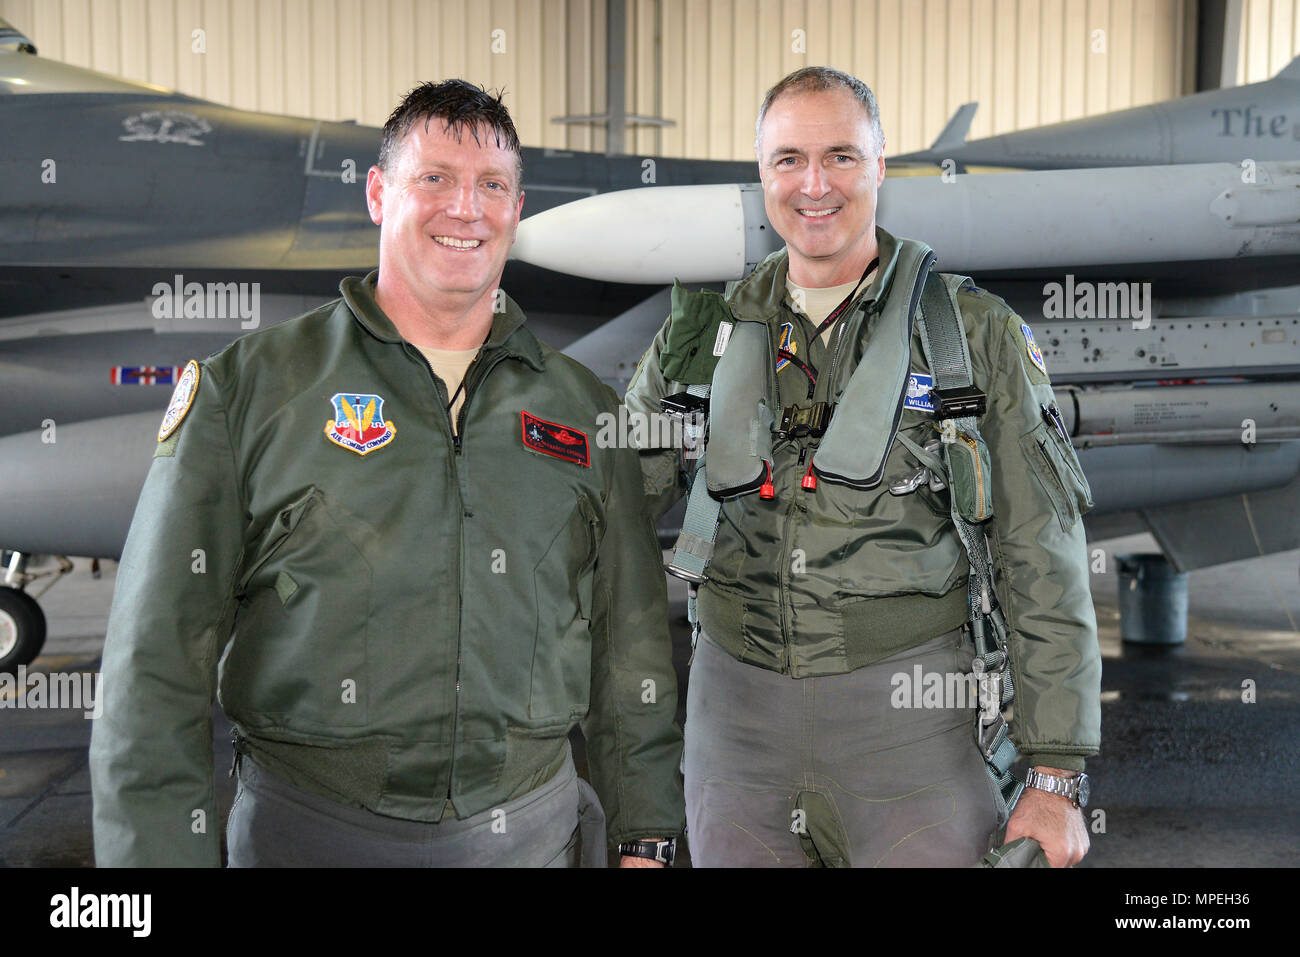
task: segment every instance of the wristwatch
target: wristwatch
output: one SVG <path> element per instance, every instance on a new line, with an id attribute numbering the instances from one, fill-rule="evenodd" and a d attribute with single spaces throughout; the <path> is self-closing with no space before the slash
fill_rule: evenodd
<path id="1" fill-rule="evenodd" d="M 619 844 L 618 849 L 620 855 L 638 857 L 660 862 L 667 866 L 671 866 L 675 856 L 676 838 L 657 841 L 632 841 Z"/>
<path id="2" fill-rule="evenodd" d="M 1044 773 L 1031 767 L 1026 775 L 1025 786 L 1066 797 L 1077 809 L 1086 806 L 1090 795 L 1090 779 L 1086 773 L 1080 772 L 1074 777 L 1068 778 Z"/>

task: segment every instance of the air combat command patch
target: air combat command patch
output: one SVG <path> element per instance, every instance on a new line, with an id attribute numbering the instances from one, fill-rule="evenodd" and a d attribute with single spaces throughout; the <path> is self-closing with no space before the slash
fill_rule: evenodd
<path id="1" fill-rule="evenodd" d="M 335 417 L 326 423 L 324 434 L 333 443 L 363 456 L 389 443 L 396 436 L 394 422 L 383 420 L 384 399 L 376 394 L 338 393 L 332 399 Z"/>
<path id="2" fill-rule="evenodd" d="M 186 416 L 196 396 L 200 373 L 197 361 L 189 360 L 175 387 L 158 432 L 158 443 L 163 442 L 176 431 Z"/>
<path id="3" fill-rule="evenodd" d="M 1027 323 L 1021 322 L 1021 330 L 1026 342 L 1026 348 L 1027 354 L 1032 363 L 1046 376 L 1047 372 L 1042 354 L 1034 339 L 1032 330 Z"/>

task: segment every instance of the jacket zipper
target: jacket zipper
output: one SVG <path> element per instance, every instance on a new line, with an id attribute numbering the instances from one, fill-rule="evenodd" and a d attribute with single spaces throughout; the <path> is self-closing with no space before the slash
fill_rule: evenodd
<path id="1" fill-rule="evenodd" d="M 459 708 L 459 697 L 461 690 L 461 670 L 463 659 L 461 636 L 463 624 L 463 603 L 460 598 L 464 579 L 464 500 L 458 518 L 459 538 L 459 554 L 457 592 L 458 598 L 457 647 L 455 681 L 455 692 L 452 712 L 451 749 L 446 790 L 447 801 L 452 802 L 452 794 Z M 464 396 L 459 414 L 453 424 L 450 409 L 439 401 L 452 434 L 454 455 L 458 457 L 462 455 L 461 433 L 473 391 L 493 368 L 505 357 L 505 352 L 497 352 L 481 369 L 471 383 L 469 377 L 478 359 L 466 371 Z M 419 354 L 431 376 L 437 376 L 426 357 Z M 456 481 L 458 496 L 460 496 L 458 475 Z M 453 472 L 457 468 L 453 461 Z"/>

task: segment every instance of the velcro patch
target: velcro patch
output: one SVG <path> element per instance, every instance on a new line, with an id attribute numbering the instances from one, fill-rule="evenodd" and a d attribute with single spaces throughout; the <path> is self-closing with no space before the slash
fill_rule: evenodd
<path id="1" fill-rule="evenodd" d="M 1034 339 L 1032 330 L 1027 323 L 1021 323 L 1021 330 L 1026 342 L 1026 351 L 1029 358 L 1034 365 L 1046 376 L 1047 372 L 1042 354 Z"/>
<path id="2" fill-rule="evenodd" d="M 931 394 L 933 386 L 933 376 L 917 372 L 909 372 L 904 402 L 904 408 L 933 414 L 935 410 Z"/>
<path id="3" fill-rule="evenodd" d="M 523 444 L 534 451 L 590 468 L 588 435 L 582 431 L 543 420 L 525 411 L 521 411 Z"/>

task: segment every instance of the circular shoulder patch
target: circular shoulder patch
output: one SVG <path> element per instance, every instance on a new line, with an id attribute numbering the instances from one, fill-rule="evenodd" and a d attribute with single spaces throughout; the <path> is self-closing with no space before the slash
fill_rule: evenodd
<path id="1" fill-rule="evenodd" d="M 175 432 L 185 418 L 196 396 L 200 373 L 197 361 L 190 360 L 185 367 L 183 372 L 175 387 L 158 432 L 158 441 L 162 442 Z"/>

